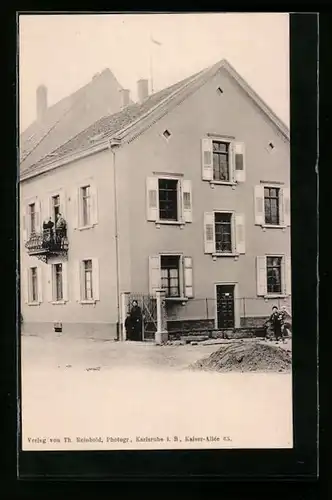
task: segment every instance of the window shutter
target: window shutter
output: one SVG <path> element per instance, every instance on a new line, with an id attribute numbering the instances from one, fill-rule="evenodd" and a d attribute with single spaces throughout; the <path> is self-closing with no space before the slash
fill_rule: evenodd
<path id="1" fill-rule="evenodd" d="M 183 208 L 183 217 L 186 223 L 187 222 L 192 222 L 192 184 L 190 180 L 183 180 L 182 185 L 182 194 L 183 200 L 182 198 Z"/>
<path id="2" fill-rule="evenodd" d="M 76 259 L 73 263 L 73 275 L 74 295 L 76 302 L 80 302 L 82 297 L 81 286 L 81 270 L 82 268 L 81 261 L 77 260 Z"/>
<path id="3" fill-rule="evenodd" d="M 147 204 L 147 221 L 157 221 L 158 217 L 159 198 L 158 187 L 158 177 L 148 177 L 146 181 Z"/>
<path id="4" fill-rule="evenodd" d="M 42 222 L 47 221 L 52 214 L 51 211 L 51 200 L 49 196 L 48 196 L 43 199 L 42 216 Z"/>
<path id="5" fill-rule="evenodd" d="M 260 185 L 256 185 L 254 189 L 254 193 L 255 213 L 255 224 L 258 225 L 263 225 L 265 222 L 264 198 L 264 186 Z"/>
<path id="6" fill-rule="evenodd" d="M 61 189 L 60 193 L 59 191 L 60 199 L 60 212 L 65 220 L 67 220 L 67 214 L 66 197 L 66 193 L 65 191 Z"/>
<path id="7" fill-rule="evenodd" d="M 53 266 L 52 264 L 48 264 L 46 268 L 46 282 L 47 300 L 48 302 L 52 302 L 53 300 Z"/>
<path id="8" fill-rule="evenodd" d="M 93 299 L 96 300 L 100 300 L 100 291 L 99 276 L 100 278 L 99 271 L 99 263 L 98 258 L 93 258 L 92 261 L 92 279 L 93 295 Z"/>
<path id="9" fill-rule="evenodd" d="M 159 254 L 154 256 L 149 256 L 149 291 L 150 295 L 155 295 L 157 289 L 160 289 L 161 285 L 160 259 L 160 258 Z"/>
<path id="10" fill-rule="evenodd" d="M 202 142 L 202 179 L 205 180 L 213 180 L 213 156 L 212 143 L 212 139 L 203 138 L 201 142 Z"/>
<path id="11" fill-rule="evenodd" d="M 27 208 L 25 204 L 23 207 L 22 226 L 23 241 L 26 242 L 28 238 L 28 223 Z"/>
<path id="12" fill-rule="evenodd" d="M 204 215 L 204 241 L 205 253 L 210 254 L 214 253 L 215 251 L 215 233 L 214 216 L 214 212 L 205 212 Z"/>
<path id="13" fill-rule="evenodd" d="M 29 302 L 29 290 L 30 274 L 30 270 L 28 267 L 22 275 L 22 288 L 24 302 L 27 303 Z"/>
<path id="14" fill-rule="evenodd" d="M 192 257 L 184 257 L 184 292 L 185 297 L 190 298 L 194 297 L 193 296 L 193 262 Z"/>
<path id="15" fill-rule="evenodd" d="M 37 199 L 35 203 L 35 222 L 36 232 L 40 232 L 41 228 L 41 204 L 40 200 Z"/>
<path id="16" fill-rule="evenodd" d="M 91 191 L 91 203 L 90 207 L 91 213 L 91 223 L 93 224 L 97 224 L 98 222 L 98 206 L 97 189 L 95 185 L 93 184 L 92 183 L 90 187 Z"/>
<path id="17" fill-rule="evenodd" d="M 287 226 L 290 226 L 290 189 L 288 188 L 283 188 L 281 191 L 282 200 L 281 201 L 282 212 L 281 217 L 282 223 Z"/>
<path id="18" fill-rule="evenodd" d="M 291 287 L 291 258 L 287 256 L 285 258 L 285 289 L 286 295 L 291 295 L 292 292 Z"/>
<path id="19" fill-rule="evenodd" d="M 63 294 L 63 299 L 64 301 L 68 301 L 68 264 L 67 262 L 63 262 L 62 265 L 62 276 Z"/>
<path id="20" fill-rule="evenodd" d="M 71 219 L 73 224 L 73 228 L 76 229 L 81 226 L 80 225 L 80 205 L 79 201 L 80 193 L 80 188 L 74 188 L 72 192 L 71 199 L 72 208 Z"/>
<path id="21" fill-rule="evenodd" d="M 239 213 L 235 214 L 235 221 L 236 233 L 235 237 L 236 241 L 236 249 L 237 253 L 242 254 L 246 253 L 245 252 L 245 215 L 243 214 Z"/>
<path id="22" fill-rule="evenodd" d="M 237 142 L 235 143 L 234 144 L 234 152 L 235 174 L 235 180 L 238 182 L 245 182 L 246 173 L 245 168 L 245 146 L 243 142 Z"/>
<path id="23" fill-rule="evenodd" d="M 42 267 L 38 266 L 37 269 L 37 278 L 38 302 L 42 302 L 43 300 L 43 276 Z"/>
<path id="24" fill-rule="evenodd" d="M 257 295 L 260 296 L 265 296 L 267 293 L 267 279 L 266 260 L 266 256 L 257 256 L 256 259 L 257 284 Z"/>

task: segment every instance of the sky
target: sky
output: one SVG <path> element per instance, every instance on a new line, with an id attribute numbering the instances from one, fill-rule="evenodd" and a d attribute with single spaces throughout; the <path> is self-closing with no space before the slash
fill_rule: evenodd
<path id="1" fill-rule="evenodd" d="M 249 13 L 245 14 L 220 13 L 216 14 L 66 14 L 19 15 L 19 100 L 20 130 L 24 130 L 36 117 L 36 89 L 41 84 L 47 85 L 48 93 L 48 104 L 52 105 L 89 82 L 95 74 L 109 67 L 122 86 L 130 89 L 133 100 L 137 99 L 136 82 L 141 78 L 149 78 L 151 87 L 151 73 L 153 77 L 153 90 L 158 91 L 225 58 L 289 127 L 289 15 L 285 13 Z M 151 38 L 157 41 L 162 45 L 151 44 Z"/>

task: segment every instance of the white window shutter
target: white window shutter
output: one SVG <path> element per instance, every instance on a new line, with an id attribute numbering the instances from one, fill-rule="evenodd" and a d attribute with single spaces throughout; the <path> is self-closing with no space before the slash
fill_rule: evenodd
<path id="1" fill-rule="evenodd" d="M 81 221 L 80 212 L 80 204 L 79 200 L 80 196 L 80 188 L 74 188 L 71 195 L 71 220 L 73 225 L 73 229 L 77 229 L 80 225 Z"/>
<path id="2" fill-rule="evenodd" d="M 39 199 L 37 199 L 35 203 L 35 224 L 37 234 L 41 229 L 41 203 Z"/>
<path id="3" fill-rule="evenodd" d="M 255 218 L 255 224 L 258 225 L 263 225 L 265 222 L 264 198 L 264 186 L 262 185 L 256 185 L 254 188 L 254 196 Z"/>
<path id="4" fill-rule="evenodd" d="M 91 184 L 90 186 L 91 198 L 90 210 L 91 222 L 93 224 L 97 224 L 98 222 L 98 204 L 97 189 L 95 184 Z"/>
<path id="5" fill-rule="evenodd" d="M 236 232 L 235 236 L 236 244 L 236 252 L 240 254 L 244 254 L 245 252 L 245 215 L 243 214 L 239 213 L 235 214 L 235 224 Z"/>
<path id="6" fill-rule="evenodd" d="M 287 256 L 285 258 L 285 289 L 286 295 L 291 295 L 292 292 L 291 287 L 291 258 Z"/>
<path id="7" fill-rule="evenodd" d="M 215 251 L 215 229 L 214 216 L 214 212 L 205 212 L 204 215 L 204 247 L 205 253 L 210 254 L 214 253 Z"/>
<path id="8" fill-rule="evenodd" d="M 65 220 L 67 220 L 67 212 L 66 193 L 62 188 L 59 194 L 60 196 L 60 212 Z M 56 222 L 55 220 L 54 222 Z"/>
<path id="9" fill-rule="evenodd" d="M 290 226 L 291 221 L 290 220 L 290 189 L 288 188 L 283 188 L 281 191 L 281 198 L 282 196 L 281 202 L 282 212 L 281 217 L 282 223 L 286 226 Z"/>
<path id="10" fill-rule="evenodd" d="M 246 177 L 245 162 L 245 146 L 243 142 L 235 142 L 234 145 L 234 155 L 235 177 L 235 181 L 240 182 L 245 182 Z"/>
<path id="11" fill-rule="evenodd" d="M 25 205 L 23 206 L 22 223 L 22 228 L 23 242 L 26 242 L 28 238 L 28 223 L 27 206 Z"/>
<path id="12" fill-rule="evenodd" d="M 158 181 L 158 177 L 148 177 L 146 180 L 146 185 L 147 207 L 147 221 L 157 221 L 158 217 L 159 202 Z"/>
<path id="13" fill-rule="evenodd" d="M 183 213 L 183 217 L 186 223 L 187 222 L 192 222 L 192 184 L 190 180 L 183 180 L 182 183 L 182 195 Z"/>
<path id="14" fill-rule="evenodd" d="M 42 268 L 43 267 L 39 266 L 37 268 L 37 284 L 38 302 L 42 302 L 43 300 L 43 275 Z"/>
<path id="15" fill-rule="evenodd" d="M 265 296 L 267 293 L 267 275 L 266 260 L 266 256 L 257 256 L 256 259 L 256 267 L 257 279 L 256 277 L 257 285 L 257 295 L 260 296 Z"/>
<path id="16" fill-rule="evenodd" d="M 68 301 L 69 294 L 68 293 L 68 264 L 67 262 L 63 262 L 62 265 L 62 277 L 63 295 L 63 299 L 64 301 Z"/>
<path id="17" fill-rule="evenodd" d="M 92 279 L 93 295 L 93 299 L 96 300 L 100 300 L 100 284 L 99 280 L 100 276 L 99 271 L 99 263 L 98 258 L 93 258 L 92 261 Z"/>
<path id="18" fill-rule="evenodd" d="M 46 271 L 46 284 L 47 300 L 48 302 L 52 302 L 53 300 L 53 265 L 51 264 L 47 264 Z"/>
<path id="19" fill-rule="evenodd" d="M 150 295 L 155 295 L 157 290 L 161 288 L 161 282 L 160 261 L 160 257 L 159 255 L 155 255 L 153 256 L 149 256 L 149 291 Z"/>
<path id="20" fill-rule="evenodd" d="M 193 296 L 193 261 L 192 257 L 184 257 L 183 261 L 184 275 L 184 293 L 185 297 L 190 298 L 194 297 Z"/>
<path id="21" fill-rule="evenodd" d="M 213 180 L 213 158 L 212 139 L 207 138 L 203 138 L 201 141 L 202 149 L 202 179 L 210 181 Z"/>
<path id="22" fill-rule="evenodd" d="M 82 265 L 81 261 L 77 260 L 76 259 L 73 263 L 73 275 L 74 295 L 76 302 L 80 302 L 82 297 Z"/>
<path id="23" fill-rule="evenodd" d="M 23 274 L 22 272 L 22 279 L 21 288 L 23 295 L 24 302 L 27 303 L 29 302 L 29 291 L 30 285 L 29 287 L 30 279 L 30 270 L 28 267 Z"/>

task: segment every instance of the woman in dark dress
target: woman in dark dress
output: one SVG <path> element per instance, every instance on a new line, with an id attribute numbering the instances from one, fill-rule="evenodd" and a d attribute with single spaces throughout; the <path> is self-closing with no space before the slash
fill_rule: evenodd
<path id="1" fill-rule="evenodd" d="M 142 312 L 136 300 L 135 299 L 132 303 L 132 307 L 130 313 L 130 318 L 132 329 L 132 340 L 139 341 L 143 340 L 142 339 Z"/>

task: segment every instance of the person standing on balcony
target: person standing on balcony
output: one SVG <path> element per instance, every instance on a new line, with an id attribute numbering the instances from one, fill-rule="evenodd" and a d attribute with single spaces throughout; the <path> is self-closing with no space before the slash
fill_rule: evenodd
<path id="1" fill-rule="evenodd" d="M 46 219 L 43 224 L 43 242 L 44 246 L 52 242 L 53 240 L 53 232 L 54 224 L 50 216 L 49 218 L 46 222 Z"/>
<path id="2" fill-rule="evenodd" d="M 62 216 L 62 214 L 60 213 L 58 213 L 56 224 L 56 238 L 57 242 L 61 244 L 66 235 L 66 222 Z"/>
<path id="3" fill-rule="evenodd" d="M 132 340 L 139 341 L 143 340 L 142 339 L 142 313 L 141 309 L 138 305 L 138 303 L 135 299 L 132 303 L 132 307 L 130 313 L 132 332 Z"/>

